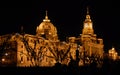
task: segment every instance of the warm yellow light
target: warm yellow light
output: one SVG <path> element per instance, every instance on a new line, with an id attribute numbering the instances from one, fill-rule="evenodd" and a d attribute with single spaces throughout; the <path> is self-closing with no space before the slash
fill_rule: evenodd
<path id="1" fill-rule="evenodd" d="M 20 62 L 23 63 L 23 61 Z"/>
<path id="2" fill-rule="evenodd" d="M 6 61 L 4 60 L 6 59 L 2 58 L 2 62 Z"/>
<path id="3" fill-rule="evenodd" d="M 113 50 L 115 50 L 114 46 L 112 49 Z"/>
<path id="4" fill-rule="evenodd" d="M 6 57 L 8 54 L 9 53 L 5 53 Z"/>

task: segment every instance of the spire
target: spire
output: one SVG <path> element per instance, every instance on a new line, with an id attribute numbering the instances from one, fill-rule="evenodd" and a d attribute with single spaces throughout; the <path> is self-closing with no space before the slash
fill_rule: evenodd
<path id="1" fill-rule="evenodd" d="M 87 15 L 89 15 L 89 9 L 87 5 Z"/>
<path id="2" fill-rule="evenodd" d="M 23 32 L 23 26 L 21 26 L 21 32 Z"/>
<path id="3" fill-rule="evenodd" d="M 90 21 L 91 22 L 90 16 L 89 13 L 89 9 L 87 5 L 87 13 L 85 21 Z"/>
<path id="4" fill-rule="evenodd" d="M 45 19 L 48 19 L 47 13 L 47 9 L 46 11 L 46 14 Z"/>
<path id="5" fill-rule="evenodd" d="M 24 34 L 24 29 L 22 25 L 21 28 L 21 34 Z"/>
<path id="6" fill-rule="evenodd" d="M 46 14 L 45 19 L 42 20 L 45 22 L 50 22 L 50 20 L 48 18 L 48 12 L 47 14 L 48 11 L 46 9 Z"/>

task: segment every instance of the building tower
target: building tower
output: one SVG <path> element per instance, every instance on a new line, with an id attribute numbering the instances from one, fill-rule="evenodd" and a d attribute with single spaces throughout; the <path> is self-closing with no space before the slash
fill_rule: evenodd
<path id="1" fill-rule="evenodd" d="M 94 34 L 93 26 L 92 23 L 89 13 L 89 9 L 87 7 L 87 13 L 86 18 L 84 22 L 82 33 L 83 34 L 87 34 L 85 35 L 90 34 L 92 34 L 90 35 Z"/>
<path id="2" fill-rule="evenodd" d="M 93 24 L 91 19 L 90 16 L 88 8 L 87 9 L 87 13 L 85 21 L 83 23 L 83 28 L 82 33 L 80 37 L 81 37 L 81 42 L 84 49 L 85 53 L 86 56 L 90 57 L 94 55 L 96 57 L 103 57 L 103 39 L 100 38 L 98 39 L 96 34 L 94 34 Z"/>

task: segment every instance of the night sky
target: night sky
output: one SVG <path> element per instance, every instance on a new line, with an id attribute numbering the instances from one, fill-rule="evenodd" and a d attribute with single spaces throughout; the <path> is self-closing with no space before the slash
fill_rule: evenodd
<path id="1" fill-rule="evenodd" d="M 120 19 L 119 5 L 116 4 L 119 3 L 112 0 L 53 0 L 40 0 L 38 1 L 17 1 L 13 3 L 11 2 L 13 1 L 9 1 L 1 3 L 3 6 L 1 4 L 0 13 L 0 35 L 9 34 L 9 33 L 18 32 L 19 34 L 21 26 L 25 27 L 24 28 L 25 33 L 31 34 L 35 34 L 36 32 L 36 28 L 43 20 L 45 16 L 45 12 L 47 9 L 48 13 L 48 16 L 51 21 L 53 24 L 53 25 L 57 27 L 59 39 L 64 40 L 67 38 L 65 37 L 73 36 L 77 37 L 82 33 L 83 23 L 84 19 L 85 21 L 86 12 L 86 8 L 88 5 L 90 15 L 93 22 L 93 25 L 94 31 L 98 38 L 103 38 L 104 43 L 104 47 L 106 51 L 114 46 L 116 49 L 116 50 L 120 51 L 120 31 L 119 27 L 120 23 L 119 17 Z M 5 8 L 6 4 L 8 6 Z"/>

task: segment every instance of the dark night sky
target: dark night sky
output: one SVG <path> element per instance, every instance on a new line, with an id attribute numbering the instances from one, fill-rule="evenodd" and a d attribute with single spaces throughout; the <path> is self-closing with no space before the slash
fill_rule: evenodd
<path id="1" fill-rule="evenodd" d="M 1 4 L 0 13 L 0 35 L 2 35 L 14 32 L 20 32 L 20 27 L 22 26 L 24 27 L 24 31 L 29 34 L 35 34 L 36 28 L 42 21 L 44 18 L 46 9 L 48 12 L 48 16 L 52 23 L 57 27 L 58 33 L 60 39 L 64 41 L 65 37 L 73 36 L 78 37 L 82 32 L 83 22 L 85 18 L 86 14 L 86 7 L 89 6 L 89 10 L 93 23 L 94 31 L 98 38 L 103 38 L 104 42 L 104 46 L 105 50 L 107 50 L 111 48 L 113 46 L 118 50 L 120 50 L 120 39 L 119 19 L 120 15 L 119 12 L 119 8 L 116 1 L 110 0 L 73 0 L 75 1 L 69 0 L 46 0 L 41 0 L 37 1 L 17 1 L 13 3 L 10 1 L 6 3 L 7 2 L 0 3 L 5 5 L 3 6 Z M 7 8 L 5 8 L 3 7 L 6 6 L 7 4 Z"/>

